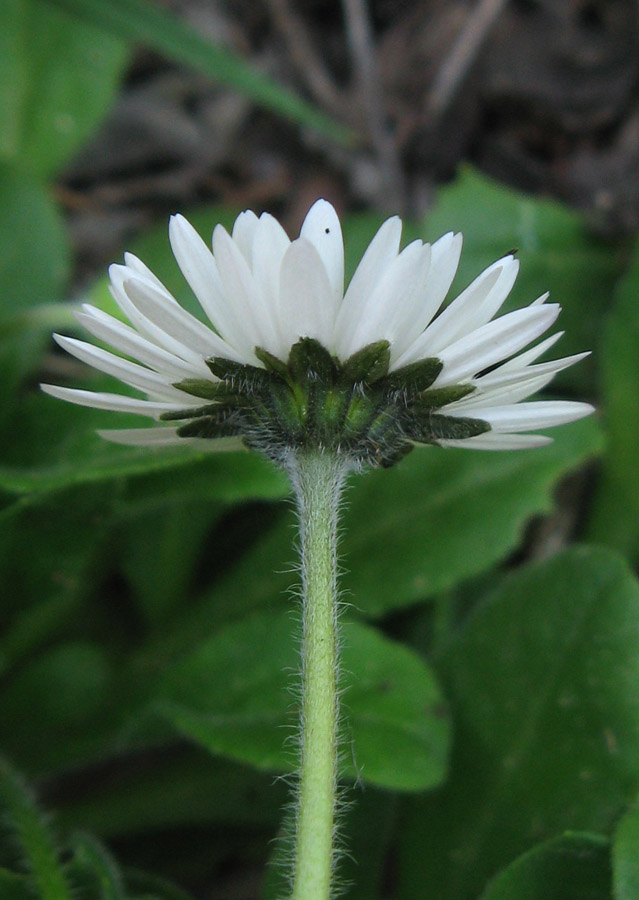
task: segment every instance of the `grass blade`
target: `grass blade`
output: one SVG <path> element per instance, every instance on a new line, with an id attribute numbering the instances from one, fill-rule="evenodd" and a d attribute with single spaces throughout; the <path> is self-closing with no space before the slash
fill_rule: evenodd
<path id="1" fill-rule="evenodd" d="M 214 45 L 176 18 L 146 0 L 63 0 L 46 0 L 53 4 L 125 39 L 144 44 L 175 61 L 195 69 L 221 83 L 235 88 L 260 106 L 277 113 L 300 125 L 311 128 L 342 146 L 354 140 L 351 133 L 320 110 L 260 72 L 229 49 Z"/>

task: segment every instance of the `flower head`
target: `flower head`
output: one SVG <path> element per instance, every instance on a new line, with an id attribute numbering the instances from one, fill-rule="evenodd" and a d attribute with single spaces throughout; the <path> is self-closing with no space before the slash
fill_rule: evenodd
<path id="1" fill-rule="evenodd" d="M 496 317 L 514 283 L 520 264 L 509 254 L 486 269 L 451 303 L 441 310 L 459 264 L 462 236 L 450 232 L 431 245 L 417 240 L 400 250 L 401 222 L 396 216 L 386 221 L 375 235 L 344 293 L 344 249 L 339 218 L 329 202 L 319 199 L 307 214 L 298 239 L 291 241 L 271 214 L 240 213 L 230 234 L 219 224 L 213 232 L 212 251 L 182 215 L 170 218 L 169 235 L 175 257 L 210 325 L 188 313 L 144 264 L 132 254 L 110 269 L 111 293 L 130 325 L 88 304 L 76 316 L 91 336 L 114 347 L 117 354 L 72 337 L 54 336 L 67 352 L 138 391 L 144 398 L 44 385 L 46 393 L 81 405 L 145 415 L 160 421 L 160 426 L 100 432 L 112 441 L 138 445 L 165 445 L 205 439 L 212 449 L 250 445 L 279 460 L 296 447 L 328 448 L 362 463 L 390 465 L 416 445 L 431 444 L 482 449 L 512 449 L 540 446 L 551 439 L 529 432 L 573 421 L 593 411 L 589 404 L 566 401 L 522 402 L 545 386 L 557 372 L 581 360 L 587 353 L 541 363 L 535 362 L 560 336 L 560 332 L 524 350 L 553 325 L 561 309 L 544 295 L 527 307 Z"/>

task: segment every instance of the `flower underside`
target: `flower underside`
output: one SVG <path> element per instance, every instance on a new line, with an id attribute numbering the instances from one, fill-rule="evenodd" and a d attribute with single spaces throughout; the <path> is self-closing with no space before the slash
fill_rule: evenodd
<path id="1" fill-rule="evenodd" d="M 342 363 L 314 338 L 302 338 L 293 345 L 286 363 L 260 347 L 254 350 L 264 369 L 218 357 L 205 360 L 217 381 L 189 379 L 176 383 L 175 387 L 207 402 L 203 405 L 165 413 L 161 418 L 166 421 L 186 421 L 176 429 L 180 437 L 213 439 L 225 437 L 241 437 L 246 445 L 280 461 L 290 451 L 301 448 L 331 450 L 359 464 L 390 467 L 418 444 L 433 444 L 443 440 L 462 440 L 491 430 L 489 424 L 477 418 L 443 415 L 439 409 L 474 392 L 471 384 L 432 387 L 444 364 L 436 358 L 425 359 L 389 373 L 390 343 L 384 340 L 369 344 Z"/>
<path id="2" fill-rule="evenodd" d="M 160 425 L 98 431 L 101 436 L 120 444 L 158 448 L 183 444 L 219 452 L 251 447 L 282 463 L 301 448 L 327 450 L 352 463 L 390 466 L 417 444 L 497 451 L 541 447 L 551 438 L 534 432 L 575 420 L 594 411 L 589 404 L 566 400 L 528 400 L 549 384 L 557 373 L 581 360 L 585 353 L 543 362 L 543 354 L 554 345 L 561 331 L 535 343 L 555 322 L 561 308 L 544 294 L 525 307 L 499 314 L 515 282 L 520 263 L 510 253 L 483 271 L 451 303 L 445 303 L 461 257 L 462 236 L 449 232 L 431 244 L 417 239 L 401 249 L 401 221 L 395 216 L 381 225 L 345 287 L 344 246 L 339 218 L 330 203 L 319 199 L 308 212 L 298 238 L 291 240 L 272 215 L 241 212 L 230 234 L 219 224 L 214 228 L 210 248 L 182 215 L 170 218 L 169 235 L 174 256 L 202 311 L 202 318 L 189 313 L 141 260 L 126 253 L 123 265 L 110 266 L 110 289 L 121 317 L 85 303 L 76 318 L 92 337 L 116 352 L 63 334 L 53 336 L 63 350 L 135 390 L 133 395 L 43 384 L 46 393 L 78 405 L 150 417 Z"/>

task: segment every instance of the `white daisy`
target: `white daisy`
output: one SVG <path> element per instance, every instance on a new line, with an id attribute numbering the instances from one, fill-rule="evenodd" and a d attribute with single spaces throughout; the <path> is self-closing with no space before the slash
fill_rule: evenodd
<path id="1" fill-rule="evenodd" d="M 572 421 L 593 412 L 587 403 L 545 400 L 522 402 L 545 386 L 557 372 L 581 360 L 586 353 L 537 364 L 536 360 L 560 337 L 560 333 L 524 350 L 552 326 L 561 310 L 544 295 L 525 308 L 497 316 L 516 279 L 519 262 L 509 254 L 481 273 L 453 302 L 441 310 L 458 267 L 462 236 L 450 232 L 431 245 L 416 240 L 400 251 L 401 221 L 393 216 L 378 230 L 344 293 L 344 249 L 339 218 L 330 203 L 319 199 L 309 211 L 298 239 L 291 241 L 271 214 L 240 213 L 230 234 L 219 224 L 213 232 L 212 251 L 182 215 L 171 217 L 169 235 L 174 256 L 211 325 L 189 314 L 144 264 L 132 254 L 110 268 L 111 292 L 129 325 L 88 304 L 76 316 L 91 336 L 115 348 L 116 354 L 76 338 L 55 335 L 56 342 L 74 356 L 136 390 L 143 398 L 43 384 L 50 395 L 81 405 L 148 416 L 163 423 L 155 427 L 105 431 L 102 436 L 123 444 L 162 446 L 207 438 L 212 449 L 249 444 L 278 459 L 288 449 L 309 444 L 333 449 L 363 462 L 390 464 L 414 446 L 423 443 L 482 449 L 510 449 L 540 446 L 551 439 L 531 432 Z"/>

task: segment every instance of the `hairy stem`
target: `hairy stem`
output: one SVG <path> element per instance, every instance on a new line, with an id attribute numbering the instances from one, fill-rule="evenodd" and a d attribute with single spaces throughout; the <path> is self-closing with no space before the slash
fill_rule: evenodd
<path id="1" fill-rule="evenodd" d="M 337 606 L 337 529 L 339 502 L 347 470 L 346 464 L 335 455 L 321 452 L 307 453 L 299 452 L 288 468 L 297 497 L 300 529 L 303 600 L 301 747 L 293 877 L 293 900 L 328 900 L 331 890 L 334 848 L 338 712 L 337 682 L 338 668 L 338 652 L 336 634 Z"/>

